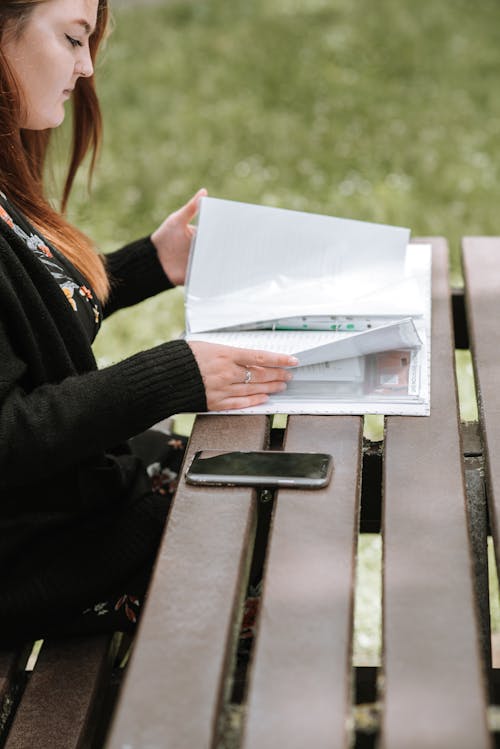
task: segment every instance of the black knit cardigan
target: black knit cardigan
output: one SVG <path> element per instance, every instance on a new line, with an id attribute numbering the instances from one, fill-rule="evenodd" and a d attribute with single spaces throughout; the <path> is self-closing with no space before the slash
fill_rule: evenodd
<path id="1" fill-rule="evenodd" d="M 99 370 L 80 321 L 44 265 L 4 222 L 0 224 L 0 630 L 25 620 L 30 611 L 43 622 L 59 606 L 79 607 L 137 568 L 153 554 L 161 532 L 161 512 L 148 495 L 143 466 L 129 450 L 126 440 L 171 414 L 206 410 L 205 392 L 199 369 L 188 345 L 183 341 L 167 342 Z M 149 238 L 144 238 L 106 256 L 113 287 L 104 311 L 105 316 L 171 287 Z"/>

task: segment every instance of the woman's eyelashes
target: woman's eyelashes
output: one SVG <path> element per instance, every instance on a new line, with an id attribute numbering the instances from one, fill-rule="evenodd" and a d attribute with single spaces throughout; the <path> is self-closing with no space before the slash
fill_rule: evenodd
<path id="1" fill-rule="evenodd" d="M 74 38 L 67 34 L 64 35 L 72 47 L 76 47 L 83 46 L 81 41 L 78 40 Z"/>

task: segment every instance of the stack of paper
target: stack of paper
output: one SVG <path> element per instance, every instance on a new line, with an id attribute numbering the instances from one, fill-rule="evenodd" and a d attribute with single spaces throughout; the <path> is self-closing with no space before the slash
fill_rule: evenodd
<path id="1" fill-rule="evenodd" d="M 431 247 L 424 245 L 409 245 L 409 230 L 401 228 L 211 198 L 202 198 L 197 229 L 190 256 L 185 302 L 187 339 L 211 341 L 239 347 L 293 353 L 300 361 L 285 392 L 271 397 L 265 405 L 243 411 L 257 413 L 370 413 L 428 415 L 430 407 L 430 310 Z"/>

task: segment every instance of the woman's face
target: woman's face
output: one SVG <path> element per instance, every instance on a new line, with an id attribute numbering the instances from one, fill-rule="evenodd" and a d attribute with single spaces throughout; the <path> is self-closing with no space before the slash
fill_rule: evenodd
<path id="1" fill-rule="evenodd" d="M 57 127 L 64 120 L 64 103 L 70 97 L 79 76 L 89 77 L 94 73 L 89 48 L 89 38 L 95 28 L 97 16 L 98 0 L 47 0 L 36 5 L 18 37 L 15 29 L 6 29 L 1 44 L 3 52 L 15 76 L 23 98 L 20 128 L 38 130 Z"/>

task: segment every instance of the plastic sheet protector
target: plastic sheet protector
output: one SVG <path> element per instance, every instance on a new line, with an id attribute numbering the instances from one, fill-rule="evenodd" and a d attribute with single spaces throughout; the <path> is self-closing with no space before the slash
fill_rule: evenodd
<path id="1" fill-rule="evenodd" d="M 265 405 L 232 413 L 384 414 L 429 415 L 430 400 L 431 246 L 409 244 L 410 230 L 403 228 L 206 197 L 201 200 L 197 231 L 192 243 L 185 294 L 186 340 L 205 340 L 238 347 L 292 353 L 300 360 L 293 370 L 294 377 L 284 392 L 270 397 Z"/>

